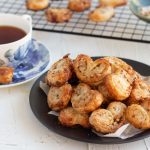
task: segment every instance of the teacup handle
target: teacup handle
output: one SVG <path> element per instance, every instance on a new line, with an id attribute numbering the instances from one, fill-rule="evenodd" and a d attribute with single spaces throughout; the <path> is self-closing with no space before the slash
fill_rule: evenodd
<path id="1" fill-rule="evenodd" d="M 29 22 L 30 26 L 32 27 L 32 19 L 30 15 L 23 15 L 22 17 Z"/>

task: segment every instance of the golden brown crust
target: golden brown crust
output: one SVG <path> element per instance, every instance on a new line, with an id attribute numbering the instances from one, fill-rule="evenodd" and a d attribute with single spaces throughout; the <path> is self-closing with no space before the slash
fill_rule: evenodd
<path id="1" fill-rule="evenodd" d="M 14 69 L 11 67 L 1 66 L 0 69 L 0 84 L 4 84 L 11 83 L 13 79 L 13 77 Z"/>
<path id="2" fill-rule="evenodd" d="M 110 20 L 115 14 L 114 9 L 111 7 L 99 7 L 101 8 L 96 8 L 96 9 L 89 13 L 89 18 L 91 21 L 98 22 L 105 22 Z"/>
<path id="3" fill-rule="evenodd" d="M 132 88 L 128 78 L 129 78 L 127 73 L 123 70 L 119 70 L 115 73 L 111 74 L 107 76 L 105 80 L 105 84 L 110 95 L 111 95 L 112 99 L 114 99 L 120 101 L 124 100 L 128 98 L 131 92 L 131 90 Z"/>
<path id="4" fill-rule="evenodd" d="M 78 112 L 71 107 L 68 107 L 66 108 L 61 111 L 60 112 L 59 116 L 58 118 L 61 124 L 65 126 L 72 127 L 76 125 L 80 125 L 85 128 L 89 128 L 90 126 L 89 122 L 89 118 L 88 114 L 82 114 Z"/>
<path id="5" fill-rule="evenodd" d="M 42 10 L 48 7 L 49 3 L 49 0 L 27 0 L 26 5 L 28 9 L 36 11 L 41 10 Z"/>
<path id="6" fill-rule="evenodd" d="M 141 106 L 137 104 L 132 104 L 130 107 L 129 105 L 126 111 L 126 117 L 127 121 L 131 124 L 136 128 L 142 129 L 146 129 L 150 128 L 150 118 L 147 111 Z"/>
<path id="7" fill-rule="evenodd" d="M 142 80 L 137 79 L 136 81 L 135 79 L 133 86 L 129 99 L 129 104 L 133 104 L 134 103 L 138 104 L 139 102 L 144 100 L 145 99 L 150 99 L 150 86 L 148 85 Z"/>
<path id="8" fill-rule="evenodd" d="M 90 8 L 91 6 L 91 0 L 69 0 L 68 7 L 70 10 L 78 12 L 81 12 L 85 10 Z"/>
<path id="9" fill-rule="evenodd" d="M 48 94 L 48 105 L 51 109 L 55 111 L 59 111 L 67 106 L 71 98 L 72 94 L 72 89 L 71 85 L 66 83 L 67 84 L 62 85 L 61 87 L 57 87 L 51 86 Z"/>
<path id="10" fill-rule="evenodd" d="M 81 83 L 74 89 L 74 92 L 71 99 L 72 107 L 77 111 L 81 113 L 88 113 L 93 111 L 99 107 L 102 103 L 103 102 L 103 98 L 102 94 L 95 90 L 92 90 L 87 84 Z"/>
<path id="11" fill-rule="evenodd" d="M 116 7 L 120 6 L 125 5 L 127 4 L 127 0 L 100 0 L 100 6 L 105 6 Z"/>
<path id="12" fill-rule="evenodd" d="M 48 8 L 46 12 L 46 16 L 48 21 L 51 22 L 57 23 L 61 23 L 69 21 L 72 17 L 72 13 L 69 9 L 65 8 Z"/>
<path id="13" fill-rule="evenodd" d="M 47 74 L 46 80 L 47 78 L 47 83 L 50 85 L 56 86 L 60 86 L 64 84 L 71 78 L 72 74 L 72 61 L 69 57 L 65 57 L 61 59 L 52 65 Z"/>
<path id="14" fill-rule="evenodd" d="M 73 67 L 74 65 L 74 70 L 77 76 L 81 81 L 90 85 L 96 85 L 100 84 L 107 75 L 111 73 L 111 69 L 110 65 L 107 60 L 102 59 L 98 59 L 94 61 L 89 57 L 89 56 L 81 54 L 79 55 L 78 55 L 74 62 Z"/>
<path id="15" fill-rule="evenodd" d="M 142 101 L 141 100 L 140 104 L 148 113 L 148 114 L 150 118 L 150 99 L 146 99 Z"/>

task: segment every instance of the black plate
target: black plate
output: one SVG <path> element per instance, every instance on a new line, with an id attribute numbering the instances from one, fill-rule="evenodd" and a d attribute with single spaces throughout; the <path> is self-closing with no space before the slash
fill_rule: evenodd
<path id="1" fill-rule="evenodd" d="M 39 83 L 45 76 L 45 74 L 44 74 L 36 81 L 31 90 L 29 99 L 30 101 L 30 105 L 33 112 L 38 119 L 41 123 L 52 131 L 58 134 L 75 140 L 92 143 L 101 144 L 114 144 L 131 142 L 139 140 L 147 137 L 150 136 L 150 130 L 148 130 L 135 136 L 124 140 L 117 138 L 109 138 L 99 137 L 95 134 L 89 129 L 85 129 L 81 127 L 73 128 L 68 128 L 63 126 L 59 124 L 57 117 L 52 115 L 48 115 L 48 112 L 51 110 L 48 108 L 47 101 L 47 97 L 44 92 L 40 89 L 39 84 Z M 150 75 L 150 66 L 147 65 L 139 62 L 127 59 L 122 59 L 125 61 L 129 64 L 142 75 L 146 76 Z M 97 57 L 93 57 L 93 59 L 99 58 Z"/>

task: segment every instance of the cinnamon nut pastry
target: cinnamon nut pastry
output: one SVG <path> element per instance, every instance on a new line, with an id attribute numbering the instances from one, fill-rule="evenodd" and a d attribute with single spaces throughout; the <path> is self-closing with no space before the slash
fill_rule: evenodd
<path id="1" fill-rule="evenodd" d="M 101 93 L 100 93 L 96 90 L 92 90 L 87 84 L 81 83 L 74 89 L 74 92 L 73 92 L 71 100 L 72 106 L 75 110 L 81 113 L 88 113 L 93 111 L 99 107 L 102 103 L 103 101 L 103 97 Z"/>
<path id="2" fill-rule="evenodd" d="M 57 23 L 61 23 L 69 21 L 72 17 L 72 13 L 69 9 L 65 8 L 48 8 L 46 12 L 46 16 L 48 21 L 51 22 Z"/>
<path id="3" fill-rule="evenodd" d="M 12 82 L 13 78 L 14 69 L 11 67 L 1 66 L 0 69 L 0 84 L 6 84 Z"/>
<path id="4" fill-rule="evenodd" d="M 123 70 L 119 70 L 115 73 L 111 74 L 106 77 L 105 81 L 105 85 L 109 93 L 110 94 L 112 99 L 120 101 L 124 100 L 128 98 L 131 92 L 132 88 L 132 87 L 129 81 L 130 76 Z"/>
<path id="5" fill-rule="evenodd" d="M 68 7 L 70 10 L 78 12 L 81 12 L 85 10 L 90 8 L 91 6 L 91 0 L 69 0 Z"/>
<path id="6" fill-rule="evenodd" d="M 27 0 L 26 5 L 28 9 L 36 11 L 41 10 L 42 10 L 48 7 L 49 3 L 49 0 Z"/>
<path id="7" fill-rule="evenodd" d="M 97 8 L 91 12 L 89 14 L 89 18 L 91 21 L 98 22 L 104 22 L 108 21 L 115 15 L 114 8 L 110 7 L 101 7 Z"/>
<path id="8" fill-rule="evenodd" d="M 89 122 L 89 118 L 88 114 L 82 114 L 78 112 L 71 107 L 68 107 L 60 111 L 59 117 L 58 118 L 61 124 L 65 126 L 72 127 L 76 125 L 80 125 L 85 128 L 89 128 L 90 126 Z"/>
<path id="9" fill-rule="evenodd" d="M 150 128 L 150 117 L 147 111 L 140 105 L 136 104 L 132 104 L 130 107 L 129 105 L 126 111 L 126 117 L 127 121 L 131 124 L 136 128 L 142 129 L 146 129 Z"/>
<path id="10" fill-rule="evenodd" d="M 133 84 L 131 93 L 129 99 L 129 104 L 137 103 L 137 104 L 141 101 L 145 99 L 150 99 L 150 86 L 146 84 L 143 80 L 137 80 L 139 79 L 135 80 Z"/>
<path id="11" fill-rule="evenodd" d="M 52 110 L 57 111 L 58 111 L 66 107 L 68 104 L 71 98 L 72 93 L 72 89 L 71 85 L 66 83 L 67 84 L 62 85 L 61 87 L 57 87 L 51 86 L 48 94 L 48 105 Z"/>
<path id="12" fill-rule="evenodd" d="M 127 0 L 100 0 L 100 6 L 108 6 L 115 7 L 125 5 L 127 4 Z"/>
<path id="13" fill-rule="evenodd" d="M 79 55 L 78 55 L 73 64 L 74 68 L 74 70 L 77 76 L 81 81 L 90 85 L 96 85 L 100 84 L 107 75 L 111 73 L 111 67 L 107 60 L 102 59 L 98 59 L 94 61 L 88 56 L 86 55 L 81 54 Z"/>
<path id="14" fill-rule="evenodd" d="M 52 66 L 49 70 L 46 77 L 46 82 L 49 84 L 47 85 L 58 86 L 62 86 L 64 84 L 71 78 L 72 74 L 72 60 L 67 56 L 69 55 L 65 56 L 61 59 L 52 65 Z"/>

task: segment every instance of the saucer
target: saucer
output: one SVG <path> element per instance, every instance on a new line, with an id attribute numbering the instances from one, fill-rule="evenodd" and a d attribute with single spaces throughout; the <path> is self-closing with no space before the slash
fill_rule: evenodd
<path id="1" fill-rule="evenodd" d="M 9 87 L 10 87 L 22 84 L 28 82 L 44 73 L 46 70 L 47 72 L 50 62 L 50 57 L 49 50 L 40 42 L 34 39 L 32 39 L 31 42 L 28 47 L 28 51 L 25 57 L 23 59 L 19 50 L 17 52 L 15 56 L 12 55 L 11 50 L 7 51 L 5 55 L 5 56 L 8 60 L 9 61 L 7 65 L 13 67 L 14 69 L 14 73 L 13 80 L 11 83 L 7 84 L 0 84 L 0 88 Z"/>

